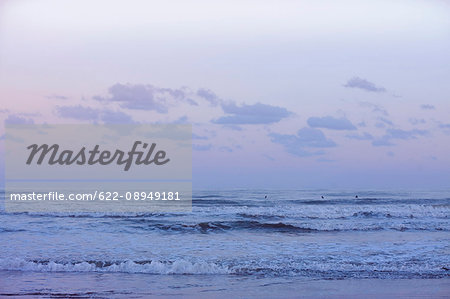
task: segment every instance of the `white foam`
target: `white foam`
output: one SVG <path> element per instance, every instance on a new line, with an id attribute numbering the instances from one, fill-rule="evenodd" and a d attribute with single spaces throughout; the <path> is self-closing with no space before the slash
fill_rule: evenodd
<path id="1" fill-rule="evenodd" d="M 135 273 L 160 274 L 226 274 L 230 273 L 229 269 L 220 266 L 214 263 L 200 262 L 191 262 L 184 260 L 179 260 L 169 263 L 158 261 L 153 261 L 143 264 L 130 261 L 126 261 L 103 267 L 99 267 L 92 263 L 85 262 L 71 263 L 63 263 L 51 261 L 49 262 L 43 262 L 27 261 L 23 259 L 16 258 L 14 259 L 0 259 L 0 270 L 31 271 L 46 272 L 112 272 Z"/>

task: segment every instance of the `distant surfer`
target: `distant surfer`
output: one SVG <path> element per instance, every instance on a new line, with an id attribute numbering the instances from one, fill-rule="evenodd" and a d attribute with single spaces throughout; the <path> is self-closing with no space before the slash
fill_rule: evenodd
<path id="1" fill-rule="evenodd" d="M 267 199 L 267 195 L 266 194 L 264 198 Z"/>
<path id="2" fill-rule="evenodd" d="M 358 195 L 356 195 L 355 198 L 358 199 Z"/>
<path id="3" fill-rule="evenodd" d="M 321 196 L 322 199 L 324 199 L 324 196 Z"/>

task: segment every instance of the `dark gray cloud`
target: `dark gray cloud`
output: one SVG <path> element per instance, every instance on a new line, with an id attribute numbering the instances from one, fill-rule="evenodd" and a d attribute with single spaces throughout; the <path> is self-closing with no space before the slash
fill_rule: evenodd
<path id="1" fill-rule="evenodd" d="M 420 109 L 427 110 L 434 110 L 435 108 L 435 106 L 433 105 L 428 104 L 424 104 L 420 106 L 422 108 Z"/>
<path id="2" fill-rule="evenodd" d="M 275 123 L 288 116 L 293 114 L 286 109 L 281 107 L 269 105 L 258 103 L 252 105 L 248 105 L 244 104 L 239 106 L 234 103 L 224 103 L 221 105 L 224 112 L 230 115 L 226 115 L 215 120 L 213 120 L 213 123 L 230 125 L 249 124 L 266 124 Z"/>
<path id="3" fill-rule="evenodd" d="M 296 135 L 291 135 L 274 133 L 268 134 L 272 142 L 280 144 L 285 148 L 287 152 L 297 156 L 308 156 L 319 155 L 324 154 L 324 150 L 316 151 L 305 150 L 308 148 L 326 148 L 335 147 L 336 143 L 332 140 L 327 138 L 322 131 L 318 129 L 308 128 L 303 128 L 298 131 Z"/>
<path id="4" fill-rule="evenodd" d="M 30 118 L 26 118 L 18 115 L 16 114 L 11 114 L 5 119 L 5 123 L 8 124 L 34 124 L 34 120 Z"/>
<path id="5" fill-rule="evenodd" d="M 351 88 L 356 88 L 371 92 L 384 92 L 387 90 L 383 87 L 376 86 L 374 83 L 358 77 L 352 77 L 344 86 L 344 87 Z"/>
<path id="6" fill-rule="evenodd" d="M 310 127 L 317 128 L 323 128 L 335 130 L 356 130 L 357 128 L 346 118 L 335 118 L 331 116 L 326 116 L 324 117 L 310 117 L 307 121 L 307 122 Z"/>

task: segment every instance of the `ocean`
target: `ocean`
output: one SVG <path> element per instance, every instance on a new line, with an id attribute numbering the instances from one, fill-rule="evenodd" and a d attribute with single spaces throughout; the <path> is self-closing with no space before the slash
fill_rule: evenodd
<path id="1" fill-rule="evenodd" d="M 395 191 L 263 190 L 228 190 L 224 191 L 193 191 L 192 213 L 10 213 L 0 212 L 0 296 L 11 296 L 93 298 L 142 298 L 154 296 L 215 297 L 296 297 L 299 286 L 303 286 L 303 290 L 317 286 L 316 291 L 305 295 L 320 296 L 326 290 L 342 283 L 363 284 L 368 281 L 373 285 L 385 281 L 393 289 L 406 281 L 418 288 L 431 282 L 438 283 L 435 296 L 450 295 L 450 191 Z"/>

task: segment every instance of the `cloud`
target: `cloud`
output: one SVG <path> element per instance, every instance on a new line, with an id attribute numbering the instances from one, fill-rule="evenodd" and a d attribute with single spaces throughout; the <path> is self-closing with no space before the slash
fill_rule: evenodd
<path id="1" fill-rule="evenodd" d="M 375 138 L 372 135 L 366 132 L 362 134 L 358 134 L 346 135 L 346 137 L 350 139 L 361 140 L 372 140 Z"/>
<path id="2" fill-rule="evenodd" d="M 439 123 L 439 128 L 441 128 L 443 132 L 447 135 L 450 135 L 450 123 L 446 124 L 441 123 L 440 125 Z"/>
<path id="3" fill-rule="evenodd" d="M 256 124 L 268 124 L 277 122 L 291 114 L 287 109 L 280 107 L 263 104 L 259 103 L 251 105 L 242 104 L 238 106 L 234 101 L 225 102 L 212 91 L 204 88 L 198 89 L 195 93 L 184 87 L 180 89 L 162 88 L 147 84 L 123 84 L 117 83 L 110 87 L 106 96 L 94 96 L 93 99 L 102 102 L 114 102 L 119 104 L 120 108 L 127 109 L 153 111 L 163 114 L 168 113 L 169 108 L 181 103 L 186 103 L 192 106 L 197 106 L 206 100 L 212 107 L 220 106 L 226 114 L 212 121 L 213 123 L 227 125 Z M 80 112 L 78 118 L 82 117 Z M 93 114 L 94 110 L 89 113 Z M 65 114 L 63 110 L 61 114 Z"/>
<path id="4" fill-rule="evenodd" d="M 304 148 L 328 148 L 335 147 L 336 143 L 332 140 L 327 138 L 321 130 L 306 127 L 299 130 L 296 135 L 290 135 L 274 133 L 268 134 L 272 142 L 280 144 L 284 147 L 286 151 L 294 155 L 299 156 L 306 156 L 321 155 L 325 153 L 322 151 L 309 151 Z"/>
<path id="5" fill-rule="evenodd" d="M 382 117 L 378 117 L 378 121 L 379 120 L 384 123 L 388 125 L 392 126 L 394 125 L 392 121 L 386 118 Z"/>
<path id="6" fill-rule="evenodd" d="M 394 146 L 395 144 L 391 142 L 389 136 L 385 135 L 380 138 L 378 138 L 372 141 L 372 145 L 376 147 L 383 146 Z"/>
<path id="7" fill-rule="evenodd" d="M 207 140 L 210 138 L 206 136 L 201 136 L 194 133 L 192 133 L 192 139 L 195 140 L 195 139 L 198 140 Z"/>
<path id="8" fill-rule="evenodd" d="M 100 113 L 99 109 L 94 109 L 94 108 L 78 105 L 76 106 L 57 106 L 56 109 L 56 114 L 61 117 L 65 118 L 69 118 L 81 120 L 97 120 L 99 117 L 99 113 Z"/>
<path id="9" fill-rule="evenodd" d="M 5 123 L 8 124 L 34 124 L 34 123 L 33 119 L 23 117 L 13 114 L 8 115 L 8 118 L 5 119 Z"/>
<path id="10" fill-rule="evenodd" d="M 307 122 L 310 127 L 317 128 L 323 128 L 335 130 L 356 130 L 357 128 L 346 118 L 335 118 L 331 116 L 326 116 L 324 117 L 310 117 L 307 121 Z"/>
<path id="11" fill-rule="evenodd" d="M 196 94 L 200 97 L 208 101 L 212 106 L 217 106 L 220 102 L 221 104 L 221 99 L 217 97 L 217 96 L 215 93 L 208 89 L 206 89 L 202 88 L 198 90 Z"/>
<path id="12" fill-rule="evenodd" d="M 187 95 L 184 89 L 180 89 L 162 88 L 147 84 L 148 85 L 140 84 L 123 84 L 117 83 L 108 89 L 109 96 L 105 97 L 99 96 L 94 96 L 93 98 L 98 101 L 109 102 L 118 102 L 121 108 L 137 110 L 155 111 L 159 113 L 167 113 L 169 106 L 177 103 L 178 102 L 184 102 L 194 106 L 199 105 L 192 99 L 187 97 Z"/>
<path id="13" fill-rule="evenodd" d="M 121 111 L 116 111 L 108 109 L 99 109 L 79 105 L 75 106 L 56 106 L 56 114 L 61 117 L 66 118 L 89 121 L 97 121 L 101 120 L 105 123 L 134 123 L 134 122 L 131 116 Z"/>
<path id="14" fill-rule="evenodd" d="M 119 102 L 121 108 L 133 109 L 138 110 L 153 110 L 159 113 L 167 113 L 168 111 L 167 103 L 165 99 L 160 97 L 157 97 L 158 89 L 151 85 L 147 85 L 137 84 L 136 85 L 128 84 L 126 85 L 117 83 L 109 88 L 108 91 L 111 97 L 103 97 L 97 96 L 93 98 L 99 101 Z"/>
<path id="15" fill-rule="evenodd" d="M 421 130 L 415 129 L 411 130 L 393 129 L 388 129 L 387 131 L 386 129 L 386 134 L 380 138 L 374 140 L 372 143 L 373 146 L 391 146 L 396 145 L 391 141 L 394 140 L 405 140 L 416 139 L 421 136 L 425 136 L 429 135 L 429 132 L 425 130 Z"/>
<path id="16" fill-rule="evenodd" d="M 221 146 L 220 148 L 219 146 L 219 151 L 226 152 L 233 152 L 233 149 L 231 147 L 225 146 Z"/>
<path id="17" fill-rule="evenodd" d="M 344 86 L 344 87 L 351 88 L 358 88 L 366 91 L 373 92 L 385 92 L 386 90 L 385 88 L 376 86 L 374 83 L 358 77 L 352 77 Z"/>
<path id="18" fill-rule="evenodd" d="M 172 122 L 172 123 L 177 124 L 187 124 L 188 122 L 188 117 L 185 115 L 178 118 L 178 119 Z"/>
<path id="19" fill-rule="evenodd" d="M 383 107 L 379 105 L 368 102 L 359 102 L 359 104 L 361 107 L 370 108 L 372 109 L 372 112 L 377 113 L 383 114 L 384 116 L 388 116 L 389 114 L 387 110 Z"/>
<path id="20" fill-rule="evenodd" d="M 241 127 L 237 125 L 229 124 L 231 125 L 224 125 L 223 128 L 235 131 L 241 131 L 243 130 L 242 127 Z"/>
<path id="21" fill-rule="evenodd" d="M 54 95 L 49 95 L 45 97 L 48 99 L 52 99 L 63 100 L 67 100 L 68 98 L 68 97 L 60 95 L 52 94 Z"/>
<path id="22" fill-rule="evenodd" d="M 427 110 L 434 110 L 435 108 L 435 106 L 433 105 L 428 104 L 424 104 L 420 106 L 422 108 L 420 109 Z"/>
<path id="23" fill-rule="evenodd" d="M 271 161 L 275 161 L 275 157 L 274 159 L 272 156 L 265 154 L 261 155 L 264 156 L 266 158 Z"/>
<path id="24" fill-rule="evenodd" d="M 317 162 L 321 162 L 326 163 L 334 162 L 337 160 L 335 160 L 324 158 L 323 157 L 321 158 L 316 159 Z"/>
<path id="25" fill-rule="evenodd" d="M 392 139 L 403 139 L 401 140 L 415 139 L 420 136 L 425 136 L 429 134 L 429 132 L 425 130 L 420 130 L 416 129 L 410 130 L 392 129 L 388 129 L 387 131 L 387 135 Z"/>
<path id="26" fill-rule="evenodd" d="M 134 122 L 131 116 L 123 112 L 119 111 L 106 110 L 101 112 L 101 114 L 100 119 L 105 123 L 132 123 Z"/>
<path id="27" fill-rule="evenodd" d="M 193 150 L 198 151 L 207 151 L 211 149 L 212 147 L 212 145 L 211 144 L 203 145 L 193 144 L 192 146 Z"/>
<path id="28" fill-rule="evenodd" d="M 186 98 L 185 101 L 191 105 L 194 106 L 199 106 L 199 104 L 194 100 L 190 98 Z"/>
<path id="29" fill-rule="evenodd" d="M 409 121 L 411 124 L 416 125 L 421 124 L 425 124 L 426 122 L 426 120 L 424 119 L 410 118 Z"/>
<path id="30" fill-rule="evenodd" d="M 293 114 L 286 109 L 281 107 L 269 105 L 258 103 L 252 105 L 248 105 L 244 104 L 238 107 L 234 102 L 230 103 L 224 104 L 221 105 L 224 112 L 231 115 L 224 116 L 212 121 L 213 123 L 220 124 L 232 125 L 247 124 L 266 124 L 275 123 L 288 116 Z"/>
<path id="31" fill-rule="evenodd" d="M 392 127 L 393 125 L 394 127 L 394 123 L 390 120 L 386 118 L 382 117 L 379 117 L 376 119 L 380 121 L 375 124 L 375 126 L 378 128 L 385 128 L 386 126 L 387 125 Z"/>

